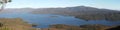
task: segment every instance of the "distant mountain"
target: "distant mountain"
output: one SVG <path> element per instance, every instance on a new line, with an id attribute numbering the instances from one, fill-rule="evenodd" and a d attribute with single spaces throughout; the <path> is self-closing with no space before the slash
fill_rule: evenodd
<path id="1" fill-rule="evenodd" d="M 76 16 L 74 17 L 86 20 L 120 20 L 120 11 L 118 11 L 107 9 L 101 9 L 92 7 L 80 6 L 75 6 L 77 7 L 72 7 L 58 8 L 39 8 L 35 9 L 31 8 L 27 8 L 13 9 L 6 9 L 0 12 L 1 13 L 27 13 L 40 14 L 56 14 L 63 15 Z"/>
<path id="2" fill-rule="evenodd" d="M 38 14 L 55 14 L 66 15 L 75 16 L 77 18 L 88 20 L 120 20 L 120 11 L 111 10 L 107 9 L 100 9 L 91 7 L 81 6 L 75 6 L 77 7 L 73 7 L 59 8 L 43 8 L 37 9 L 31 13 Z"/>
<path id="3" fill-rule="evenodd" d="M 60 14 L 58 13 L 62 14 L 61 13 L 65 14 L 66 12 L 66 14 L 71 13 L 69 14 L 73 13 L 82 14 L 86 13 L 90 14 L 103 13 L 101 14 L 106 13 L 114 13 L 112 12 L 116 13 L 120 11 L 111 10 L 107 9 L 101 9 L 90 7 L 80 6 L 76 6 L 78 7 L 72 7 L 60 8 L 41 8 L 43 9 L 39 8 L 41 9 L 35 9 L 38 11 L 33 11 L 33 13 L 50 13 L 55 14 L 53 13 Z"/>
<path id="4" fill-rule="evenodd" d="M 29 13 L 33 11 L 35 9 L 31 8 L 8 8 L 10 9 L 5 9 L 1 11 L 0 12 L 1 13 Z"/>

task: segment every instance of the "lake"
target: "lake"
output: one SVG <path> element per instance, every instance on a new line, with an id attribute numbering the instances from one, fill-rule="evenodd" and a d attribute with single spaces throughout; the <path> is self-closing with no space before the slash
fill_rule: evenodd
<path id="1" fill-rule="evenodd" d="M 93 20 L 87 21 L 80 19 L 76 18 L 73 16 L 67 16 L 54 14 L 38 14 L 24 13 L 1 13 L 0 16 L 0 18 L 21 18 L 25 21 L 26 21 L 31 24 L 35 24 L 39 25 L 35 28 L 48 28 L 50 26 L 48 25 L 56 24 L 60 24 L 73 25 L 77 26 L 87 24 L 99 24 L 111 26 L 114 25 L 120 25 L 120 21 L 114 21 L 100 20 Z"/>

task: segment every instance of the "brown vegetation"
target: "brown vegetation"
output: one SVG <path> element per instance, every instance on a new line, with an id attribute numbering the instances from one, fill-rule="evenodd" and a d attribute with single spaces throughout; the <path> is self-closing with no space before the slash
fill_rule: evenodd
<path id="1" fill-rule="evenodd" d="M 0 18 L 0 23 L 4 24 L 2 25 L 4 26 L 0 27 L 0 30 L 35 30 L 35 28 L 31 28 L 33 27 L 29 24 L 23 21 L 21 20 L 23 19 L 17 18 Z"/>
<path id="2" fill-rule="evenodd" d="M 41 30 L 105 30 L 113 27 L 111 26 L 106 26 L 98 24 L 96 24 L 90 25 L 92 24 L 84 25 L 80 25 L 80 27 L 78 26 L 73 26 L 61 24 L 57 24 L 55 25 L 50 25 L 50 27 L 48 28 L 44 28 Z"/>

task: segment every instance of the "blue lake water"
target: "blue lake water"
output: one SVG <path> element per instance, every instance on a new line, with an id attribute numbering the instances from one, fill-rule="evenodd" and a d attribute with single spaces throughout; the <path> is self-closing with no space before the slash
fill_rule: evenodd
<path id="1" fill-rule="evenodd" d="M 100 20 L 93 20 L 87 21 L 80 19 L 76 18 L 73 16 L 66 16 L 53 14 L 37 14 L 23 13 L 2 13 L 4 14 L 0 14 L 0 18 L 21 18 L 25 21 L 26 21 L 31 24 L 37 24 L 38 25 L 37 28 L 46 28 L 50 26 L 48 25 L 56 24 L 60 24 L 73 25 L 80 26 L 78 25 L 91 24 L 96 24 L 109 25 L 120 25 L 120 21 L 115 21 L 111 22 L 113 21 Z"/>

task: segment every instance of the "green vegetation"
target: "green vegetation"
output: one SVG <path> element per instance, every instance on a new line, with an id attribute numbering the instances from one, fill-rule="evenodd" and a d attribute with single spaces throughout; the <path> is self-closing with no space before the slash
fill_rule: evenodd
<path id="1" fill-rule="evenodd" d="M 82 29 L 78 26 L 72 26 L 61 24 L 58 24 L 54 25 L 50 25 L 50 28 L 47 29 L 53 30 L 55 29 L 58 30 L 78 30 Z"/>
<path id="2" fill-rule="evenodd" d="M 80 15 L 76 16 L 76 18 L 78 18 L 88 20 L 107 20 L 112 21 L 116 21 L 120 20 L 120 14 L 118 13 L 113 13 L 101 14 L 97 13 L 99 14 L 90 14 L 86 15 L 88 14 Z"/>
<path id="3" fill-rule="evenodd" d="M 54 25 L 50 25 L 50 28 L 47 29 L 52 30 L 62 30 L 60 29 L 65 30 L 105 30 L 111 28 L 113 26 L 108 26 L 97 24 L 90 24 L 86 25 L 74 26 L 67 25 L 61 24 L 58 24 Z"/>
<path id="4" fill-rule="evenodd" d="M 108 26 L 97 24 L 90 24 L 86 25 L 80 25 L 80 28 L 83 28 L 83 30 L 105 30 L 112 27 L 113 26 Z"/>
<path id="5" fill-rule="evenodd" d="M 0 18 L 0 23 L 3 24 L 0 28 L 0 30 L 36 30 L 36 28 L 32 28 L 32 25 L 27 23 L 23 21 L 21 20 L 23 19 L 17 18 Z"/>

